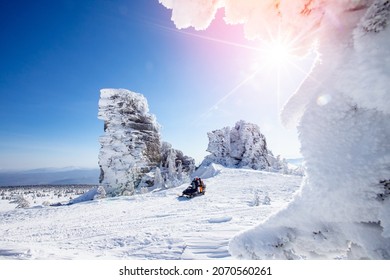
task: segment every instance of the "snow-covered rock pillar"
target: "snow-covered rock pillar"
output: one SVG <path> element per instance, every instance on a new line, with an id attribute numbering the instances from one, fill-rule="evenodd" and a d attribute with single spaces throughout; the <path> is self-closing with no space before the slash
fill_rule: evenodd
<path id="1" fill-rule="evenodd" d="M 123 89 L 102 89 L 99 102 L 99 111 L 98 118 L 104 121 L 104 135 L 100 137 L 100 143 L 101 147 L 99 155 L 99 165 L 101 169 L 100 182 L 108 191 L 120 195 L 133 194 L 134 190 L 140 182 L 143 175 L 159 164 L 161 159 L 160 151 L 161 147 L 159 127 L 154 115 L 149 113 L 147 101 L 143 95 Z"/>

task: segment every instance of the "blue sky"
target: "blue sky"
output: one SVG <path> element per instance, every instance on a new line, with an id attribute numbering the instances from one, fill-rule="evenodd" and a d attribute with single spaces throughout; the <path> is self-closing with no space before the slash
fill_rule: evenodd
<path id="1" fill-rule="evenodd" d="M 206 31 L 176 30 L 170 19 L 171 12 L 154 0 L 119 0 L 107 1 L 47 0 L 27 1 L 0 1 L 0 119 L 0 169 L 18 169 L 73 166 L 98 167 L 99 136 L 103 134 L 103 122 L 97 119 L 99 90 L 103 88 L 124 88 L 143 94 L 148 100 L 151 113 L 155 114 L 162 127 L 162 139 L 200 162 L 207 153 L 207 132 L 227 126 L 234 126 L 235 122 L 242 119 L 258 124 L 265 135 L 272 151 L 285 157 L 299 157 L 299 146 L 295 131 L 288 131 L 280 125 L 278 115 L 282 105 L 301 81 L 305 73 L 296 67 L 280 67 L 278 73 L 275 66 L 266 61 L 265 55 L 255 49 L 259 43 L 246 41 L 241 26 L 229 26 L 223 23 L 223 11 L 218 13 L 216 21 Z M 305 70 L 309 64 L 306 60 L 302 65 Z"/>

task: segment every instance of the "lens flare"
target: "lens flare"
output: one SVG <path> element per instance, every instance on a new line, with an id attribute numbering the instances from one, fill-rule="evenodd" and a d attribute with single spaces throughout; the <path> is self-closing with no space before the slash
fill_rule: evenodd
<path id="1" fill-rule="evenodd" d="M 331 95 L 327 94 L 323 95 L 322 95 L 317 98 L 317 104 L 320 106 L 324 106 L 328 104 L 331 100 Z"/>
<path id="2" fill-rule="evenodd" d="M 271 42 L 265 47 L 264 51 L 265 55 L 267 58 L 271 63 L 284 64 L 288 63 L 291 57 L 291 50 L 288 44 L 283 43 L 282 41 L 277 40 Z"/>

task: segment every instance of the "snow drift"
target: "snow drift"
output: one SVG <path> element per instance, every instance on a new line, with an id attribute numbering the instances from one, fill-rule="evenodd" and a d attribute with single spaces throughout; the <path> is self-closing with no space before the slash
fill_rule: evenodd
<path id="1" fill-rule="evenodd" d="M 308 50 L 316 41 L 320 56 L 311 73 L 284 107 L 281 121 L 286 125 L 297 125 L 307 172 L 307 176 L 300 193 L 287 207 L 258 226 L 233 238 L 230 244 L 231 253 L 238 258 L 260 259 L 264 258 L 283 259 L 390 259 L 390 219 L 388 215 L 390 208 L 389 188 L 390 168 L 390 130 L 390 96 L 388 82 L 390 78 L 390 30 L 388 25 L 390 20 L 390 2 L 383 0 L 365 0 L 321 1 L 317 0 L 281 1 L 247 1 L 223 0 L 210 2 L 210 7 L 201 5 L 205 1 L 192 1 L 190 6 L 178 1 L 159 0 L 167 7 L 173 9 L 173 19 L 179 28 L 193 25 L 198 28 L 205 28 L 219 7 L 225 7 L 225 20 L 229 23 L 243 23 L 247 38 L 271 39 L 274 33 L 291 40 L 296 45 Z"/>

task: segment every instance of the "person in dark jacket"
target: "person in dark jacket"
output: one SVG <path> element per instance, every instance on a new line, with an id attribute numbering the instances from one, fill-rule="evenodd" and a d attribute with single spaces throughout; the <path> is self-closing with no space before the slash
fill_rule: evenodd
<path id="1" fill-rule="evenodd" d="M 205 186 L 202 180 L 200 179 L 202 178 L 197 177 L 195 178 L 194 178 L 191 184 L 195 186 L 198 192 L 199 193 L 203 193 L 205 188 Z"/>

